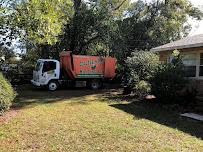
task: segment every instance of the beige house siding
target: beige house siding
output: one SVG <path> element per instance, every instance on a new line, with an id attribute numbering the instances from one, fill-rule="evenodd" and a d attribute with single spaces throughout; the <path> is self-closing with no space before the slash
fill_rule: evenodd
<path id="1" fill-rule="evenodd" d="M 203 53 L 203 46 L 201 47 L 195 48 L 179 49 L 180 53 L 182 54 L 186 54 L 195 53 L 196 55 L 196 77 L 190 78 L 194 87 L 196 87 L 199 93 L 202 94 L 203 94 L 203 76 L 199 76 L 199 72 L 200 60 L 200 53 Z M 166 51 L 162 51 L 158 52 L 160 61 L 164 62 L 168 62 L 169 59 L 171 54 L 173 51 L 174 50 L 170 50 Z"/>
<path id="2" fill-rule="evenodd" d="M 159 60 L 163 62 L 167 62 L 167 61 L 169 57 L 172 52 L 173 51 L 165 51 L 163 52 L 159 52 Z"/>
<path id="3" fill-rule="evenodd" d="M 202 53 L 203 51 L 203 45 L 202 47 L 196 48 L 192 48 L 182 49 L 178 49 L 182 54 L 197 53 Z M 160 61 L 168 61 L 168 59 L 173 51 L 174 50 L 170 50 L 166 51 L 157 52 L 159 53 L 159 57 Z"/>

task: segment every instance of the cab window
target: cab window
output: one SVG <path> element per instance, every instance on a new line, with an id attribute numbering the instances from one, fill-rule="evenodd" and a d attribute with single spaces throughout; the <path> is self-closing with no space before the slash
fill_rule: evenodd
<path id="1" fill-rule="evenodd" d="M 43 68 L 43 72 L 46 72 L 51 71 L 56 69 L 56 62 L 52 61 L 45 61 L 44 64 Z"/>
<path id="2" fill-rule="evenodd" d="M 41 69 L 42 65 L 42 63 L 41 62 L 37 62 L 37 63 L 35 67 L 35 71 L 39 71 Z"/>

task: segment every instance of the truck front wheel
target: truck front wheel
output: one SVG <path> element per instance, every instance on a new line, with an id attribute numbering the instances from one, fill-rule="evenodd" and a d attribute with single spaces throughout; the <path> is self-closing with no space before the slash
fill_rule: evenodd
<path id="1" fill-rule="evenodd" d="M 90 81 L 90 84 L 89 85 L 92 90 L 97 90 L 102 87 L 102 82 L 98 80 L 94 80 Z"/>
<path id="2" fill-rule="evenodd" d="M 48 84 L 48 86 L 47 86 L 49 91 L 54 91 L 58 89 L 58 82 L 54 81 L 50 81 Z"/>

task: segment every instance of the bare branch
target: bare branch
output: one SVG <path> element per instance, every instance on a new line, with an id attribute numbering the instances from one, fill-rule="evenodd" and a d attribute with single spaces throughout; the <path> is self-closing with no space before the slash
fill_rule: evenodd
<path id="1" fill-rule="evenodd" d="M 114 11 L 118 10 L 127 0 L 123 0 L 118 6 L 114 8 Z"/>

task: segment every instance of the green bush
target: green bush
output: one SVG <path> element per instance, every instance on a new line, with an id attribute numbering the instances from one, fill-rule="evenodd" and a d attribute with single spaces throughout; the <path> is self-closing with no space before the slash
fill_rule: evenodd
<path id="1" fill-rule="evenodd" d="M 140 51 L 136 52 L 133 52 L 131 57 L 128 57 L 126 61 L 126 64 L 128 68 L 128 71 L 130 71 L 127 75 L 128 75 L 127 80 L 127 84 L 128 88 L 132 88 L 131 89 L 134 93 L 140 97 L 142 97 L 149 93 L 151 90 L 151 86 L 150 81 L 154 74 L 157 67 L 159 63 L 159 57 L 155 54 L 151 52 L 147 51 Z"/>
<path id="2" fill-rule="evenodd" d="M 151 52 L 143 51 L 137 52 L 133 52 L 131 57 L 128 57 L 126 61 L 127 68 L 126 79 L 125 78 L 126 85 L 124 88 L 124 93 L 131 93 L 132 91 L 139 97 L 144 97 L 148 94 L 152 94 L 155 95 L 157 100 L 162 103 L 170 103 L 187 104 L 195 100 L 196 94 L 196 90 L 188 85 L 188 81 L 185 77 L 185 73 L 180 54 L 178 50 L 174 50 L 172 54 L 173 57 L 171 63 L 159 63 L 159 59 L 157 55 Z"/>
<path id="3" fill-rule="evenodd" d="M 195 101 L 196 96 L 197 92 L 195 88 L 191 85 L 189 84 L 189 80 L 185 78 L 185 74 L 184 65 L 182 64 L 182 60 L 180 54 L 178 50 L 174 50 L 172 54 L 173 58 L 171 62 L 172 63 L 163 63 L 159 65 L 151 81 L 152 90 L 151 90 L 153 95 L 154 94 L 159 102 L 169 104 L 175 104 L 173 103 L 179 104 L 186 105 L 194 101 Z"/>
<path id="4" fill-rule="evenodd" d="M 183 93 L 183 90 L 185 90 L 187 82 L 187 81 L 184 76 L 184 69 L 183 65 L 179 62 L 175 61 L 177 62 L 167 63 L 163 63 L 159 65 L 156 71 L 154 76 L 151 81 L 152 87 L 152 94 L 154 94 L 156 96 L 157 100 L 163 103 L 176 103 L 180 102 L 183 98 L 184 97 Z"/>
<path id="5" fill-rule="evenodd" d="M 5 79 L 1 73 L 0 74 L 0 113 L 3 112 L 3 111 L 8 109 L 11 105 L 13 100 L 14 100 L 15 96 L 15 92 L 10 83 Z"/>

